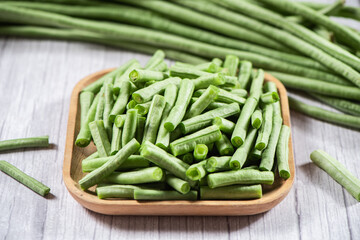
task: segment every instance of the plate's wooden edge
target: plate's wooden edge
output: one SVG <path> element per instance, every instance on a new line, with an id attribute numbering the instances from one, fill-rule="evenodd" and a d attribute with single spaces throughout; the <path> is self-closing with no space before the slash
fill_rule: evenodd
<path id="1" fill-rule="evenodd" d="M 295 173 L 295 166 L 291 136 L 289 143 L 289 164 L 291 175 L 281 186 L 272 191 L 271 195 L 264 198 L 253 200 L 229 201 L 197 201 L 193 202 L 185 201 L 157 201 L 141 202 L 134 200 L 103 200 L 96 198 L 92 195 L 81 190 L 76 187 L 77 183 L 72 179 L 70 171 L 75 137 L 75 127 L 79 94 L 83 88 L 89 84 L 92 79 L 100 77 L 114 69 L 106 69 L 90 75 L 81 80 L 74 88 L 71 96 L 65 150 L 63 168 L 63 176 L 64 182 L 70 194 L 83 206 L 93 211 L 105 214 L 114 215 L 210 215 L 214 216 L 235 215 L 252 215 L 268 211 L 282 201 L 289 192 L 294 181 Z M 289 108 L 286 90 L 282 83 L 278 80 L 267 73 L 264 80 L 275 82 L 278 89 L 281 101 L 281 106 L 284 123 L 290 127 L 290 121 Z"/>

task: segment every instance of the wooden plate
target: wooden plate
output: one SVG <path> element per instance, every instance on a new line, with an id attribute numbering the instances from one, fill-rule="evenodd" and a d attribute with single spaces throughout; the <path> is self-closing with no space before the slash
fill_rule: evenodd
<path id="1" fill-rule="evenodd" d="M 274 184 L 263 188 L 263 198 L 254 200 L 225 200 L 180 201 L 147 201 L 125 200 L 104 200 L 98 199 L 93 188 L 85 192 L 80 189 L 78 182 L 84 175 L 81 169 L 81 161 L 95 151 L 95 146 L 92 144 L 85 148 L 77 147 L 74 143 L 80 128 L 80 117 L 79 94 L 83 88 L 96 80 L 113 69 L 107 69 L 90 75 L 81 80 L 74 88 L 71 98 L 65 151 L 63 169 L 63 178 L 66 186 L 71 195 L 83 206 L 95 212 L 111 215 L 206 215 L 219 216 L 242 215 L 252 215 L 268 211 L 282 201 L 291 189 L 294 180 L 295 172 L 292 144 L 291 137 L 289 143 L 289 164 L 291 173 L 291 177 L 285 181 L 276 176 Z M 290 126 L 289 108 L 286 90 L 282 84 L 276 79 L 267 73 L 264 80 L 275 82 L 280 95 L 284 124 Z"/>

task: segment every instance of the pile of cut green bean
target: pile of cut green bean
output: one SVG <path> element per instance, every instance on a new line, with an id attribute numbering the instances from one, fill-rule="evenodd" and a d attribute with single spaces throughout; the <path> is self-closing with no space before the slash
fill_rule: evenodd
<path id="1" fill-rule="evenodd" d="M 96 192 L 99 198 L 120 198 L 142 200 L 250 199 L 260 198 L 262 194 L 262 184 L 273 184 L 276 173 L 285 180 L 290 177 L 288 158 L 288 151 L 290 128 L 282 123 L 281 111 L 278 92 L 274 82 L 264 82 L 264 70 L 253 70 L 251 62 L 243 61 L 233 55 L 227 55 L 224 62 L 218 58 L 196 65 L 177 61 L 170 69 L 164 61 L 165 53 L 158 49 L 144 67 L 135 60 L 131 60 L 84 88 L 79 97 L 81 109 L 81 128 L 75 142 L 78 147 L 87 147 L 93 139 L 97 152 L 82 160 L 82 170 L 88 174 L 79 181 L 81 188 L 85 190 L 96 185 Z"/>
<path id="2" fill-rule="evenodd" d="M 224 59 L 226 55 L 232 54 L 243 60 L 249 61 L 257 68 L 261 68 L 277 77 L 287 88 L 299 90 L 314 100 L 320 101 L 344 113 L 330 118 L 322 116 L 329 114 L 322 109 L 313 112 L 305 111 L 292 102 L 291 108 L 313 117 L 348 127 L 359 128 L 359 124 L 349 124 L 346 119 L 351 118 L 358 123 L 360 114 L 360 31 L 333 21 L 330 16 L 349 18 L 360 22 L 360 8 L 345 6 L 345 0 L 335 0 L 330 4 L 319 4 L 286 0 L 282 1 L 272 0 L 248 0 L 244 1 L 230 0 L 219 1 L 215 0 L 174 0 L 166 1 L 156 0 L 148 1 L 114 0 L 101 1 L 95 0 L 35 0 L 29 1 L 9 0 L 0 2 L 0 35 L 71 40 L 102 44 L 145 53 L 152 54 L 159 48 L 163 49 L 168 58 L 194 65 L 204 63 L 213 58 Z M 134 82 L 144 82 L 140 72 L 133 74 Z M 139 114 L 148 110 L 148 105 L 138 107 Z M 104 119 L 105 128 L 109 130 L 109 119 Z M 153 81 L 163 79 L 163 75 L 155 75 Z M 113 91 L 117 94 L 121 86 L 117 84 Z M 182 76 L 197 76 L 196 72 Z M 125 107 L 118 102 L 118 109 Z M 115 115 L 110 114 L 111 123 Z M 166 125 L 171 128 L 172 121 Z M 141 77 L 138 81 L 136 74 Z"/>

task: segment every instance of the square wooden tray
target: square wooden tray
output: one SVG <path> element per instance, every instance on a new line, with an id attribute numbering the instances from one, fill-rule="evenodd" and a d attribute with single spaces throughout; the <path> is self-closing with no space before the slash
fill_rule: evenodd
<path id="1" fill-rule="evenodd" d="M 90 75 L 81 80 L 74 88 L 71 98 L 65 151 L 63 169 L 63 178 L 66 186 L 71 195 L 83 206 L 95 212 L 111 215 L 201 215 L 221 216 L 252 215 L 268 211 L 282 201 L 291 189 L 295 175 L 295 170 L 291 136 L 289 143 L 289 164 L 291 173 L 291 177 L 284 182 L 279 176 L 276 176 L 273 186 L 263 186 L 263 198 L 254 200 L 227 200 L 171 201 L 147 201 L 125 200 L 106 200 L 98 199 L 93 188 L 86 192 L 81 190 L 78 181 L 85 175 L 82 171 L 81 166 L 81 161 L 95 151 L 95 146 L 92 144 L 85 148 L 77 147 L 74 143 L 80 128 L 80 114 L 79 95 L 82 89 L 113 69 L 106 69 Z M 284 123 L 290 127 L 290 119 L 287 95 L 285 87 L 276 79 L 267 73 L 264 81 L 272 81 L 276 83 L 280 95 L 282 112 Z"/>

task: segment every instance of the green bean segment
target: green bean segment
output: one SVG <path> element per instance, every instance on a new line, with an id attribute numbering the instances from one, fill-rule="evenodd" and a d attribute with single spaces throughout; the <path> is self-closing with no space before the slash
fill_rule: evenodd
<path id="1" fill-rule="evenodd" d="M 260 184 L 256 184 L 256 185 L 245 186 L 241 185 L 237 185 L 215 188 L 211 188 L 207 186 L 201 186 L 200 189 L 200 199 L 205 200 L 210 200 L 215 199 L 213 200 L 228 199 L 239 199 L 237 200 L 246 199 L 257 199 L 262 197 L 262 188 Z"/>
<path id="2" fill-rule="evenodd" d="M 208 149 L 207 145 L 203 144 L 198 144 L 195 146 L 194 153 L 193 151 L 194 158 L 196 161 L 200 161 L 205 159 L 207 156 L 209 150 Z"/>
<path id="3" fill-rule="evenodd" d="M 138 168 L 144 168 L 149 167 L 149 161 L 143 157 L 139 155 L 131 155 L 121 164 L 119 168 L 115 169 L 121 171 Z M 85 160 L 85 158 L 82 162 L 82 171 L 85 172 L 91 172 L 105 164 L 107 162 L 114 158 L 114 156 L 109 156 L 111 157 L 97 158 L 89 159 Z"/>
<path id="4" fill-rule="evenodd" d="M 248 61 L 241 61 L 240 65 L 239 76 L 240 87 L 244 89 L 248 89 L 251 78 L 252 67 L 252 63 Z"/>
<path id="5" fill-rule="evenodd" d="M 202 113 L 208 106 L 217 96 L 219 91 L 219 89 L 213 86 L 209 86 L 203 94 L 199 97 L 195 103 L 193 103 L 188 111 L 185 116 L 185 119 L 188 119 L 196 116 Z"/>
<path id="6" fill-rule="evenodd" d="M 258 129 L 261 127 L 263 119 L 262 117 L 262 113 L 260 109 L 256 109 L 258 110 L 255 110 L 251 116 L 251 124 L 253 128 Z"/>
<path id="7" fill-rule="evenodd" d="M 221 131 L 228 134 L 232 134 L 233 131 L 235 127 L 235 124 L 231 121 L 221 117 L 215 117 L 212 123 L 215 125 L 217 125 Z"/>
<path id="8" fill-rule="evenodd" d="M 101 186 L 96 188 L 96 193 L 99 199 L 117 198 L 132 199 L 134 198 L 134 189 L 140 188 L 139 187 L 132 185 L 119 185 L 115 184 L 113 185 L 109 185 Z"/>
<path id="9" fill-rule="evenodd" d="M 111 122 L 114 122 L 115 120 L 116 115 L 123 114 L 125 110 L 128 100 L 130 96 L 131 86 L 130 82 L 127 80 L 125 80 L 121 82 L 120 88 L 120 92 L 112 109 L 111 110 L 109 118 Z"/>
<path id="10" fill-rule="evenodd" d="M 202 178 L 204 178 L 206 176 L 207 172 L 205 168 L 206 160 L 204 160 L 200 162 L 192 165 L 188 168 L 186 172 L 186 176 L 190 179 L 194 181 L 199 180 Z"/>
<path id="11" fill-rule="evenodd" d="M 9 150 L 21 148 L 36 147 L 49 147 L 49 137 L 47 136 L 43 136 L 39 137 L 25 138 L 6 140 L 0 141 L 0 151 L 4 151 Z"/>
<path id="12" fill-rule="evenodd" d="M 156 141 L 158 130 L 161 120 L 162 115 L 165 107 L 166 102 L 164 97 L 159 95 L 155 95 L 151 103 L 151 104 L 148 115 L 147 116 L 144 131 L 144 135 L 142 140 L 143 144 L 146 141 L 150 141 L 151 143 L 155 143 Z"/>
<path id="13" fill-rule="evenodd" d="M 263 122 L 259 131 L 258 136 L 256 140 L 255 148 L 258 150 L 262 150 L 266 148 L 267 147 L 270 136 L 272 130 L 273 110 L 272 105 L 269 104 L 265 106 L 263 113 Z"/>
<path id="14" fill-rule="evenodd" d="M 140 189 L 135 189 L 134 192 L 134 199 L 137 200 L 186 200 L 193 201 L 197 200 L 197 191 L 192 190 L 187 193 L 188 194 L 183 194 L 176 191 L 166 191 L 160 190 Z"/>
<path id="15" fill-rule="evenodd" d="M 164 175 L 165 174 L 161 168 L 157 167 L 148 167 L 150 168 L 145 168 L 137 170 L 135 170 L 127 172 L 114 172 L 104 179 L 103 181 L 108 183 L 123 184 L 140 184 L 144 183 L 157 182 L 162 180 Z"/>
<path id="16" fill-rule="evenodd" d="M 129 77 L 132 82 L 136 82 L 136 83 L 140 82 L 144 82 L 152 80 L 156 81 L 160 81 L 165 79 L 167 76 L 167 75 L 161 72 L 157 71 L 145 70 L 139 69 L 135 69 L 130 72 Z"/>
<path id="17" fill-rule="evenodd" d="M 290 172 L 288 160 L 289 156 L 289 147 L 290 129 L 287 125 L 282 125 L 276 149 L 276 154 L 278 169 L 280 177 L 287 179 L 290 177 Z"/>
<path id="18" fill-rule="evenodd" d="M 105 157 L 110 155 L 111 147 L 111 146 L 104 124 L 103 120 L 97 120 L 99 121 L 94 121 L 90 123 L 89 122 L 89 126 L 93 140 L 97 148 L 100 157 Z"/>
<path id="19" fill-rule="evenodd" d="M 205 167 L 206 171 L 210 173 L 214 172 L 227 171 L 231 170 L 230 165 L 231 156 L 224 156 L 220 157 L 211 157 L 208 159 L 207 160 Z"/>
<path id="20" fill-rule="evenodd" d="M 228 155 L 226 156 L 231 155 L 234 153 L 234 149 L 231 143 L 231 142 L 225 134 L 222 134 L 222 138 L 221 136 L 220 140 L 216 141 L 215 144 L 218 151 L 221 156 Z"/>
<path id="21" fill-rule="evenodd" d="M 172 175 L 166 175 L 166 180 L 165 178 L 166 183 L 167 183 L 173 188 L 177 191 L 182 194 L 187 194 L 191 189 L 191 188 L 188 182 L 185 181 Z"/>
<path id="22" fill-rule="evenodd" d="M 137 122 L 138 118 L 137 110 L 133 109 L 131 109 L 127 111 L 125 122 L 123 127 L 122 140 L 122 146 L 126 145 L 129 142 L 135 137 L 136 130 L 137 126 Z"/>

